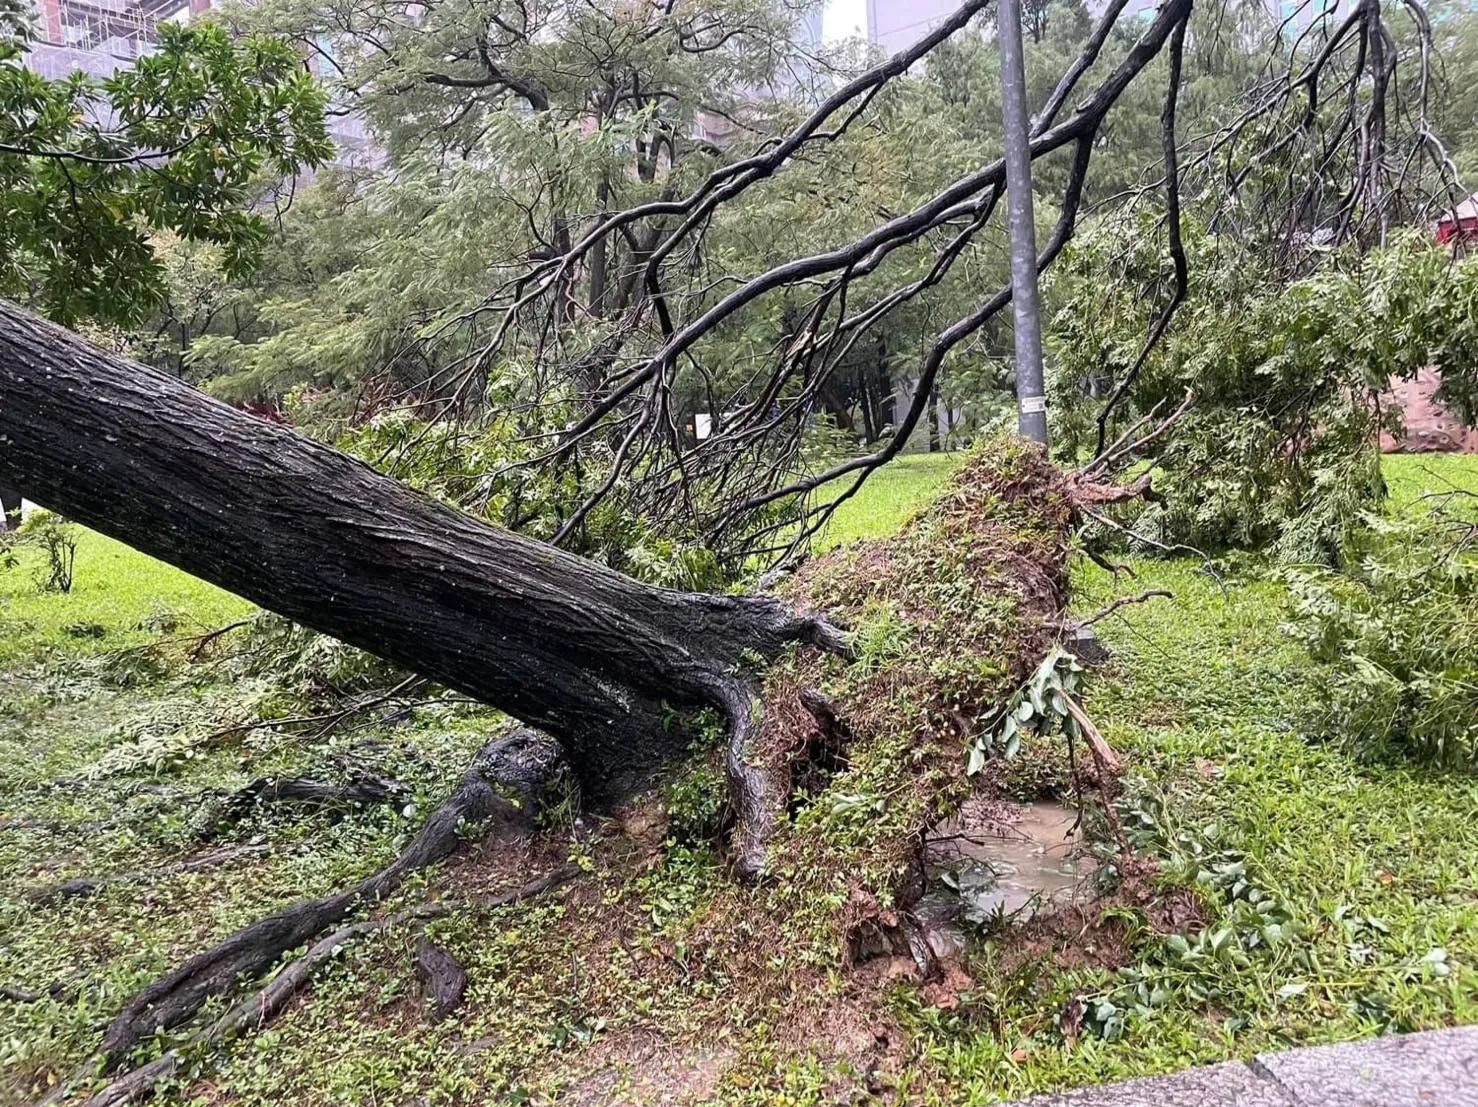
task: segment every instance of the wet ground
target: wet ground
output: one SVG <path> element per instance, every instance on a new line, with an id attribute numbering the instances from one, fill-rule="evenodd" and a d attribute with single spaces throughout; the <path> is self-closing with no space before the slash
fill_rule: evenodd
<path id="1" fill-rule="evenodd" d="M 972 799 L 954 816 L 938 824 L 930 834 L 924 855 L 931 887 L 915 909 L 938 955 L 949 956 L 961 950 L 973 932 L 1018 920 L 1091 894 L 1096 864 L 1076 831 L 1077 811 L 1052 801 L 1022 804 Z"/>

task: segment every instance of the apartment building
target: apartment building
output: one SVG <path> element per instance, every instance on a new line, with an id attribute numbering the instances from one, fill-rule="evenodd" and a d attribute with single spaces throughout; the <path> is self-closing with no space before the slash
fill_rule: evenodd
<path id="1" fill-rule="evenodd" d="M 157 49 L 159 24 L 170 21 L 183 22 L 210 9 L 213 0 L 33 0 L 37 14 L 38 36 L 29 49 L 27 63 L 35 72 L 52 79 L 61 79 L 81 70 L 101 79 Z M 373 155 L 372 142 L 361 119 L 353 115 L 329 117 L 329 128 L 338 146 L 338 160 L 349 161 Z"/>

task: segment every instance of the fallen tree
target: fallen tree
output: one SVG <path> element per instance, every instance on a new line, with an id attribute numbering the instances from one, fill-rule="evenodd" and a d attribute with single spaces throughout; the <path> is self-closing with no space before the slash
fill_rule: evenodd
<path id="1" fill-rule="evenodd" d="M 581 558 L 479 522 L 327 446 L 213 400 L 173 377 L 94 349 L 74 334 L 0 302 L 0 477 L 35 501 L 263 606 L 474 696 L 559 739 L 587 797 L 608 802 L 633 793 L 690 740 L 669 722 L 674 707 L 720 709 L 741 742 L 748 733 L 755 696 L 752 667 L 797 642 L 840 649 L 843 639 L 832 626 L 770 597 L 692 595 L 651 587 Z"/>
<path id="2" fill-rule="evenodd" d="M 343 453 L 219 403 L 172 377 L 97 350 L 70 332 L 0 301 L 0 476 L 35 501 L 287 616 L 473 695 L 555 739 L 587 802 L 610 805 L 648 784 L 662 764 L 688 748 L 693 734 L 673 719 L 674 708 L 714 708 L 729 722 L 729 786 L 737 812 L 735 868 L 743 877 L 759 874 L 773 817 L 775 787 L 752 749 L 760 716 L 757 665 L 776 658 L 792 642 L 844 650 L 845 638 L 831 624 L 770 596 L 710 596 L 657 589 L 567 553 L 487 525 L 394 481 Z M 393 866 L 336 895 L 296 904 L 237 932 L 142 990 L 112 1023 L 99 1056 L 106 1070 L 120 1065 L 142 1038 L 191 1018 L 207 998 L 266 971 L 285 953 L 395 889 L 408 874 L 445 856 L 457 845 L 456 827 L 497 814 L 499 788 L 534 792 L 546 774 L 530 779 L 522 762 L 497 757 L 494 768 L 480 763 Z"/>
<path id="3" fill-rule="evenodd" d="M 1004 697 L 1062 632 L 1066 556 L 1081 510 L 1148 491 L 1145 478 L 1122 490 L 1102 482 L 1122 442 L 1078 476 L 1063 474 L 1031 447 L 1017 446 L 975 465 L 950 497 L 867 564 L 808 568 L 788 601 L 772 595 L 724 597 L 666 591 L 474 520 L 334 450 L 216 402 L 177 380 L 91 348 L 78 337 L 9 305 L 0 305 L 0 385 L 4 398 L 0 477 L 37 501 L 284 614 L 477 696 L 539 729 L 490 743 L 458 788 L 392 866 L 337 894 L 292 905 L 237 932 L 143 989 L 112 1022 L 99 1056 L 105 1070 L 118 1067 L 152 1033 L 185 1023 L 211 997 L 264 973 L 285 954 L 390 893 L 410 874 L 456 849 L 458 824 L 488 821 L 528 836 L 527 810 L 502 794 L 535 795 L 567 765 L 587 802 L 609 805 L 641 789 L 665 761 L 689 748 L 693 734 L 671 722 L 671 707 L 714 707 L 729 723 L 725 763 L 734 818 L 729 852 L 739 876 L 756 876 L 797 792 L 812 793 L 845 762 L 840 749 L 859 740 L 901 741 L 930 767 L 905 778 L 912 792 L 904 824 L 881 826 L 865 860 L 880 887 L 903 878 L 923 829 L 958 776 L 959 742 L 990 726 Z M 920 652 L 879 668 L 864 655 L 835 699 L 818 692 L 823 657 L 847 652 L 847 640 L 819 610 L 856 622 L 876 603 L 888 603 L 919 638 Z M 794 643 L 825 647 L 788 656 L 779 669 L 759 673 Z M 819 865 L 813 875 L 830 879 L 834 865 Z"/>
<path id="4" fill-rule="evenodd" d="M 11 305 L 0 304 L 0 484 L 265 606 L 495 705 L 557 740 L 588 801 L 607 805 L 638 792 L 691 739 L 672 709 L 714 708 L 728 721 L 727 776 L 737 816 L 730 851 L 740 875 L 759 874 L 776 839 L 786 882 L 713 907 L 696 932 L 741 972 L 769 961 L 763 935 L 733 922 L 821 905 L 811 920 L 852 961 L 880 944 L 932 971 L 934 955 L 907 913 L 918 892 L 917 845 L 942 806 L 960 795 L 961 744 L 992 742 L 1013 688 L 1062 633 L 1066 555 L 1082 509 L 1144 491 L 1092 483 L 1143 442 L 1136 422 L 1075 481 L 1020 446 L 977 468 L 920 525 L 850 562 L 807 567 L 790 603 L 772 596 L 722 597 L 659 590 L 537 542 L 484 525 L 331 449 L 212 401 L 179 381 L 107 354 Z M 790 550 L 825 522 L 830 509 L 803 520 L 762 521 L 763 509 L 848 477 L 843 499 L 901 448 L 922 414 L 940 365 L 1010 302 L 1005 289 L 940 333 L 920 367 L 915 400 L 884 447 L 819 475 L 791 480 L 810 402 L 851 344 L 880 317 L 938 282 L 992 215 L 1005 183 L 999 162 L 977 168 L 925 203 L 843 248 L 754 275 L 698 317 L 672 324 L 665 262 L 723 201 L 774 173 L 804 144 L 843 131 L 883 86 L 929 49 L 924 44 L 838 90 L 806 123 L 763 154 L 720 168 L 691 197 L 609 214 L 567 249 L 491 297 L 478 314 L 498 319 L 497 340 L 468 364 L 466 384 L 485 371 L 514 325 L 557 303 L 570 273 L 606 239 L 654 216 L 681 221 L 645 263 L 645 298 L 627 323 L 637 329 L 655 311 L 662 340 L 599 368 L 587 411 L 543 459 L 577 458 L 585 443 L 619 444 L 613 465 L 567 521 L 558 538 L 622 483 L 640 480 L 654 514 L 692 512 L 710 535 L 740 532 L 739 551 Z M 342 893 L 290 906 L 231 935 L 140 991 L 111 1024 L 100 1055 L 105 1067 L 121 1067 L 149 1036 L 192 1018 L 206 1002 L 389 894 L 410 873 L 450 854 L 462 819 L 528 828 L 500 791 L 526 788 L 520 769 L 482 759 L 396 863 Z M 820 279 L 825 292 L 740 419 L 696 449 L 667 434 L 671 380 L 703 336 L 756 300 Z M 1048 264 L 1073 234 L 1091 154 L 1115 101 L 1168 46 L 1172 57 L 1164 115 L 1167 205 L 1179 210 L 1174 108 L 1190 0 L 1167 0 L 1097 87 L 1057 121 L 1126 6 L 1113 4 L 1037 122 L 1032 154 L 1074 151 L 1059 220 L 1040 261 Z M 847 303 L 848 283 L 936 231 L 954 234 L 928 273 L 871 304 Z M 227 1034 L 275 1011 L 336 943 L 329 937 L 219 1024 Z M 814 650 L 784 657 L 792 644 L 844 653 L 848 642 L 817 610 L 863 619 L 875 603 L 893 619 L 846 672 Z M 783 834 L 792 805 L 805 805 L 843 771 L 848 785 L 804 833 Z M 134 1098 L 177 1062 L 170 1053 L 127 1074 L 106 1097 Z M 1112 769 L 1112 753 L 1069 697 L 1065 703 L 1100 769 Z M 673 495 L 673 473 L 694 474 L 725 495 Z M 423 916 L 414 911 L 341 929 L 348 936 Z M 939 33 L 964 25 L 982 5 L 970 2 Z M 590 374 L 591 361 L 574 358 L 560 368 Z M 1177 217 L 1170 218 L 1172 253 L 1180 254 Z M 1131 385 L 1137 363 L 1116 386 L 1115 399 Z M 1378 5 L 1361 8 L 1378 28 Z"/>
<path id="5" fill-rule="evenodd" d="M 727 849 L 735 872 L 752 878 L 768 865 L 784 879 L 714 902 L 692 938 L 742 972 L 769 963 L 768 937 L 743 919 L 807 918 L 814 963 L 854 963 L 881 955 L 916 963 L 921 977 L 939 973 L 939 960 L 909 909 L 922 891 L 918 847 L 942 810 L 968 792 L 961 751 L 998 728 L 1003 704 L 1063 634 L 1067 554 L 1084 511 L 1149 490 L 1146 478 L 1122 489 L 1105 481 L 1126 450 L 1125 438 L 1081 474 L 1062 473 L 1029 444 L 1008 444 L 975 461 L 936 505 L 897 537 L 809 563 L 780 596 L 715 597 L 658 590 L 549 547 L 483 525 L 328 448 L 214 402 L 177 381 L 90 349 L 76 338 L 11 307 L 0 308 L 0 383 L 5 399 L 0 474 L 46 504 L 276 609 L 480 697 L 541 728 L 490 741 L 453 793 L 391 866 L 340 892 L 290 905 L 221 939 L 140 990 L 113 1019 L 95 1056 L 57 1090 L 87 1087 L 100 1071 L 115 1074 L 98 1103 L 143 1097 L 177 1069 L 179 1051 L 150 1056 L 157 1034 L 187 1024 L 209 1000 L 263 977 L 296 948 L 310 952 L 193 1039 L 205 1048 L 272 1016 L 325 956 L 325 932 L 366 933 L 424 917 L 415 910 L 374 914 L 411 873 L 448 857 L 464 839 L 458 826 L 479 825 L 497 853 L 537 833 L 528 816 L 567 765 L 589 803 L 609 805 L 645 784 L 665 759 L 688 751 L 693 734 L 663 716 L 668 704 L 720 710 L 731 731 L 720 755 L 734 816 Z M 444 988 L 431 987 L 443 1011 L 461 994 L 455 966 L 441 965 Z M 856 658 L 828 617 L 859 628 Z M 880 796 L 860 827 L 847 812 L 868 795 Z M 803 830 L 793 817 L 823 797 Z"/>

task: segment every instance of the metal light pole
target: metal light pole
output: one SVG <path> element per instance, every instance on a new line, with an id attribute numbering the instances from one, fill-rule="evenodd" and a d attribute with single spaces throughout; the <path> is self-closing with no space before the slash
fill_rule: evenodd
<path id="1" fill-rule="evenodd" d="M 998 37 L 1000 53 L 1008 217 L 1012 277 L 1019 434 L 1045 445 L 1048 440 L 1044 383 L 1028 123 L 1026 103 L 1020 0 L 998 0 Z"/>

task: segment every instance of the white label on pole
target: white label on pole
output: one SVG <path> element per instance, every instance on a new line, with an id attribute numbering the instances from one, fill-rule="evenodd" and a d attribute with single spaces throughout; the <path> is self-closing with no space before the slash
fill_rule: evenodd
<path id="1" fill-rule="evenodd" d="M 1045 396 L 1030 396 L 1021 398 L 1019 405 L 1020 413 L 1027 414 L 1044 413 L 1047 408 L 1047 401 Z"/>

